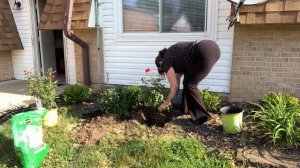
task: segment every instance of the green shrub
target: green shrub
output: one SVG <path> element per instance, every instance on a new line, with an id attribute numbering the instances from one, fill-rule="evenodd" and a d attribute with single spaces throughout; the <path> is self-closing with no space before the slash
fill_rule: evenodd
<path id="1" fill-rule="evenodd" d="M 215 93 L 208 90 L 209 89 L 203 89 L 205 90 L 201 90 L 200 92 L 202 96 L 204 103 L 208 111 L 212 112 L 214 111 L 218 111 L 220 107 L 222 102 L 219 95 Z"/>
<path id="2" fill-rule="evenodd" d="M 66 87 L 63 93 L 63 95 L 64 101 L 71 104 L 75 104 L 84 102 L 90 100 L 92 95 L 92 89 L 86 86 L 82 85 L 77 85 L 77 84 L 75 85 L 71 85 Z"/>
<path id="3" fill-rule="evenodd" d="M 38 99 L 42 102 L 42 106 L 46 108 L 46 109 L 50 109 L 54 107 L 56 107 L 55 101 L 57 86 L 57 80 L 55 80 L 55 73 L 52 68 L 49 68 L 47 72 L 43 73 L 45 75 L 35 74 L 33 70 L 26 70 L 24 71 L 25 75 L 25 79 L 29 80 L 28 81 L 28 85 L 27 85 L 30 95 Z"/>
<path id="4" fill-rule="evenodd" d="M 265 138 L 271 142 L 284 144 L 288 146 L 295 146 L 299 145 L 300 139 L 300 107 L 298 99 L 289 94 L 278 92 L 280 93 L 271 93 L 264 95 L 260 103 L 256 104 L 258 110 L 252 112 L 249 117 L 254 121 L 250 123 L 254 128 L 254 130 L 257 135 L 263 138 Z"/>
<path id="5" fill-rule="evenodd" d="M 165 99 L 168 93 L 168 91 L 162 83 L 160 78 L 153 78 L 146 80 L 143 78 L 142 77 L 142 81 L 145 85 L 142 90 L 141 102 L 145 105 L 147 106 L 154 107 L 158 107 Z"/>
<path id="6" fill-rule="evenodd" d="M 136 105 L 140 102 L 141 92 L 141 88 L 137 86 L 126 86 L 128 87 L 118 88 L 111 88 L 106 90 L 101 93 L 98 99 L 101 109 L 107 113 L 125 114 L 127 112 L 132 112 L 132 111 Z"/>

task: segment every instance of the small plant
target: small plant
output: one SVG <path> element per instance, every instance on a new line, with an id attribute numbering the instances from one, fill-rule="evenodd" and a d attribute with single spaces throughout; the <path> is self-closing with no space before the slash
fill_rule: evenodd
<path id="1" fill-rule="evenodd" d="M 217 94 L 208 90 L 209 89 L 205 89 L 201 91 L 200 92 L 203 98 L 204 103 L 208 111 L 213 112 L 218 111 L 218 110 L 221 106 L 222 101 L 221 100 L 220 96 Z"/>
<path id="2" fill-rule="evenodd" d="M 131 112 L 134 108 L 140 101 L 141 92 L 141 88 L 137 86 L 126 86 L 128 87 L 118 88 L 112 88 L 108 89 L 101 93 L 98 99 L 101 109 L 107 113 L 114 113 L 119 114 L 121 115 L 126 113 L 127 112 Z"/>
<path id="3" fill-rule="evenodd" d="M 111 88 L 107 89 L 101 93 L 98 99 L 99 105 L 100 103 L 101 110 L 106 112 L 107 113 L 117 113 L 119 109 L 120 96 L 117 89 L 115 88 Z"/>
<path id="4" fill-rule="evenodd" d="M 288 146 L 295 146 L 299 145 L 300 139 L 300 107 L 298 99 L 291 95 L 279 92 L 280 93 L 271 93 L 264 95 L 260 103 L 256 104 L 258 110 L 252 112 L 249 117 L 254 121 L 250 123 L 254 128 L 255 133 L 259 136 L 266 139 L 275 144 L 280 143 L 284 144 Z"/>
<path id="5" fill-rule="evenodd" d="M 77 84 L 75 85 L 71 85 L 65 88 L 64 92 L 62 93 L 64 101 L 71 104 L 76 104 L 84 102 L 90 100 L 92 95 L 92 89 L 86 86 L 82 85 L 77 85 Z"/>
<path id="6" fill-rule="evenodd" d="M 57 82 L 58 81 L 54 80 L 55 76 L 54 72 L 51 67 L 44 75 L 37 75 L 31 70 L 26 70 L 24 71 L 25 75 L 25 79 L 29 80 L 28 81 L 28 87 L 30 95 L 36 98 L 37 99 L 41 100 L 43 107 L 47 109 L 50 109 L 56 106 L 55 103 L 56 92 L 57 86 Z"/>
<path id="7" fill-rule="evenodd" d="M 151 77 L 147 79 L 145 78 L 143 78 L 141 79 L 144 86 L 142 90 L 143 95 L 142 93 L 141 101 L 143 104 L 143 105 L 151 107 L 158 107 L 165 99 L 168 93 L 168 91 L 165 87 L 165 85 L 160 82 L 165 79 L 161 77 Z M 151 70 L 150 68 L 146 68 L 145 72 L 150 74 Z"/>

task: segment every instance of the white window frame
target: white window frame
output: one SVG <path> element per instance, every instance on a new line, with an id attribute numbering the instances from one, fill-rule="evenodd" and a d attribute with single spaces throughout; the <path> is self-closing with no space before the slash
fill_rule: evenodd
<path id="1" fill-rule="evenodd" d="M 206 24 L 206 31 L 202 32 L 167 32 L 145 32 L 139 33 L 141 32 L 133 33 L 123 32 L 123 11 L 122 0 L 114 0 L 114 10 L 115 8 L 114 14 L 115 40 L 118 41 L 173 41 L 180 40 L 182 41 L 207 39 L 216 40 L 217 36 L 217 31 L 218 9 L 218 4 L 219 0 L 207 0 L 207 4 L 206 7 L 207 11 Z"/>

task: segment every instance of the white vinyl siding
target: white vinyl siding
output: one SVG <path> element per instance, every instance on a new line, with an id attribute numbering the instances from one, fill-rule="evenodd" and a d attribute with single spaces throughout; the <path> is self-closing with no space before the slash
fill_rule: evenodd
<path id="1" fill-rule="evenodd" d="M 15 1 L 13 0 L 9 0 L 9 1 L 12 11 L 16 24 L 24 49 L 25 50 L 13 50 L 12 53 L 13 68 L 14 72 L 14 77 L 17 79 L 24 79 L 24 70 L 26 69 L 30 69 L 35 68 L 34 65 L 34 50 L 32 46 L 35 44 L 31 41 L 33 40 L 32 33 L 32 29 L 33 29 L 32 25 L 30 4 L 30 0 L 23 0 L 23 8 L 20 10 L 13 10 L 13 5 Z"/>
<path id="2" fill-rule="evenodd" d="M 225 21 L 230 12 L 230 4 L 225 0 L 219 0 L 219 3 L 213 4 L 213 10 L 209 11 L 213 14 L 207 18 L 212 22 L 207 33 L 186 33 L 162 34 L 150 35 L 143 33 L 136 34 L 124 33 L 125 34 L 120 33 L 120 14 L 122 6 L 117 6 L 121 0 L 104 0 L 102 4 L 103 30 L 103 35 L 105 80 L 106 84 L 114 84 L 129 85 L 133 83 L 141 84 L 141 78 L 146 76 L 144 69 L 149 66 L 156 75 L 157 72 L 154 60 L 157 55 L 159 50 L 174 44 L 180 41 L 190 41 L 206 39 L 211 39 L 217 41 L 221 49 L 222 54 L 220 59 L 214 67 L 211 72 L 200 84 L 199 89 L 208 88 L 213 91 L 220 92 L 230 92 L 230 85 L 231 63 L 232 55 L 233 33 L 233 29 L 227 30 L 228 23 Z"/>

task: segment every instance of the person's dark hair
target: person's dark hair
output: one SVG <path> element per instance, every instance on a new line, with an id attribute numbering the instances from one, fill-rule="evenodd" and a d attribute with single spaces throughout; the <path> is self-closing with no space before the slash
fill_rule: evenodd
<path id="1" fill-rule="evenodd" d="M 160 64 L 158 63 L 164 60 L 163 59 L 167 49 L 165 47 L 163 50 L 159 51 L 159 53 L 155 60 L 155 63 L 158 69 L 158 72 L 160 75 L 164 75 L 164 71 L 162 69 Z"/>

